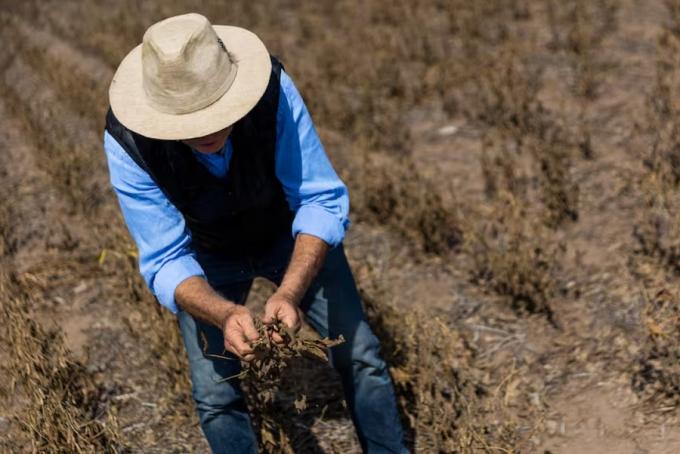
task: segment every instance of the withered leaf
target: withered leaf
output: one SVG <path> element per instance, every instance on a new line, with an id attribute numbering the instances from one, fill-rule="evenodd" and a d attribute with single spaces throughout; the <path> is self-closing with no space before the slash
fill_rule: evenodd
<path id="1" fill-rule="evenodd" d="M 307 408 L 307 399 L 306 395 L 302 394 L 296 398 L 295 403 L 294 401 L 294 406 L 297 412 L 299 413 L 303 411 Z"/>

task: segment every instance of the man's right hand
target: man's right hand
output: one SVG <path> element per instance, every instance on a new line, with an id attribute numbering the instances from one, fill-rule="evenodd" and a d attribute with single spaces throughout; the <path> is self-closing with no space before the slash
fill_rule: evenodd
<path id="1" fill-rule="evenodd" d="M 259 336 L 254 324 L 252 315 L 246 307 L 234 304 L 227 313 L 222 324 L 225 349 L 246 361 L 254 359 L 253 350 L 251 343 L 257 340 Z"/>
<path id="2" fill-rule="evenodd" d="M 215 292 L 205 279 L 199 276 L 192 276 L 181 282 L 175 290 L 175 297 L 178 305 L 194 317 L 198 318 L 222 329 L 225 349 L 242 359 L 248 361 L 252 360 L 254 356 L 250 343 L 256 341 L 259 336 L 254 324 L 253 318 L 249 310 L 243 306 L 227 300 L 222 296 Z"/>

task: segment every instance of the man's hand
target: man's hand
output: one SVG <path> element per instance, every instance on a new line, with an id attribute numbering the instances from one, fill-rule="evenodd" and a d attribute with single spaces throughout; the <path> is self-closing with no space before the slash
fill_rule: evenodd
<path id="1" fill-rule="evenodd" d="M 253 319 L 249 310 L 242 306 L 226 299 L 214 291 L 204 278 L 197 276 L 192 276 L 181 282 L 175 290 L 175 297 L 178 305 L 194 317 L 207 322 L 221 329 L 223 333 L 225 349 L 236 355 L 242 359 L 248 361 L 253 359 L 253 350 L 250 343 L 258 339 L 259 335 L 254 325 Z"/>
<path id="2" fill-rule="evenodd" d="M 246 361 L 254 359 L 253 350 L 251 343 L 257 340 L 259 335 L 254 325 L 253 318 L 249 310 L 243 306 L 237 305 L 233 305 L 227 313 L 222 325 L 225 349 L 236 355 Z"/>
<path id="3" fill-rule="evenodd" d="M 323 265 L 329 247 L 323 240 L 311 235 L 301 233 L 297 235 L 291 260 L 278 290 L 266 303 L 263 323 L 268 324 L 274 323 L 275 320 L 279 320 L 296 332 L 301 328 L 301 313 L 297 306 L 308 289 L 312 281 Z M 279 344 L 284 341 L 278 333 L 272 333 L 272 339 Z"/>
<path id="4" fill-rule="evenodd" d="M 263 320 L 264 324 L 273 324 L 277 319 L 295 332 L 299 331 L 301 324 L 300 310 L 291 298 L 277 292 L 269 298 L 265 306 L 265 312 Z M 284 341 L 278 333 L 272 332 L 272 339 L 279 344 Z"/>

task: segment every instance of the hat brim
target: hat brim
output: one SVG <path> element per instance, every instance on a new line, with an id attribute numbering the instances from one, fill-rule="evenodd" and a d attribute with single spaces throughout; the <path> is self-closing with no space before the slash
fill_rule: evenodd
<path id="1" fill-rule="evenodd" d="M 211 134 L 227 127 L 245 116 L 257 103 L 264 93 L 269 82 L 271 70 L 271 62 L 269 54 L 263 42 L 253 33 L 240 27 L 213 25 L 214 30 L 227 47 L 238 65 L 237 73 L 232 84 L 223 96 L 213 103 L 198 111 L 179 115 L 165 113 L 152 108 L 147 101 L 142 82 L 142 69 L 141 44 L 128 53 L 116 70 L 109 89 L 109 101 L 114 114 L 121 123 L 130 130 L 149 138 L 167 140 L 176 140 L 196 138 Z"/>

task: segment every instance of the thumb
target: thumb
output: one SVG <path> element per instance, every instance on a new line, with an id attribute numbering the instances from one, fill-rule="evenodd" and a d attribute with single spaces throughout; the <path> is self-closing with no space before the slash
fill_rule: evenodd
<path id="1" fill-rule="evenodd" d="M 245 318 L 239 322 L 242 332 L 246 339 L 251 342 L 255 341 L 259 338 L 259 334 L 254 324 L 253 320 L 251 316 Z"/>
<path id="2" fill-rule="evenodd" d="M 295 311 L 291 311 L 291 312 L 286 311 L 281 315 L 280 319 L 288 328 L 295 329 L 298 321 L 296 315 Z"/>
<path id="3" fill-rule="evenodd" d="M 270 303 L 265 305 L 265 313 L 263 319 L 263 323 L 268 324 L 274 323 L 277 317 L 279 306 L 275 303 Z"/>

